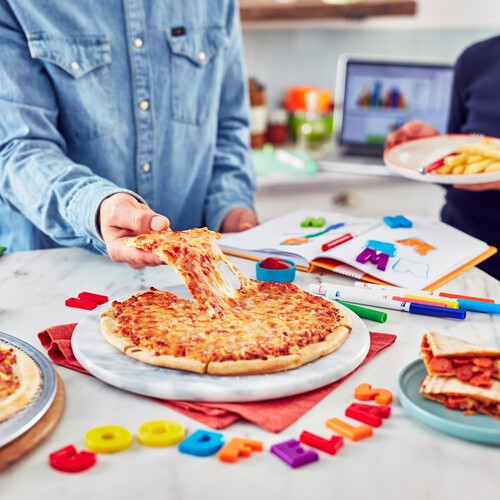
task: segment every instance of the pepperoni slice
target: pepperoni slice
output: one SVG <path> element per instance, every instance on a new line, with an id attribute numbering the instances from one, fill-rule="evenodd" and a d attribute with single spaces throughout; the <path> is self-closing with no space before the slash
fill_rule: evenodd
<path id="1" fill-rule="evenodd" d="M 463 358 L 454 358 L 453 360 L 453 364 L 458 365 L 462 365 L 467 364 L 471 362 L 470 358 L 466 357 L 461 357 Z"/>
<path id="2" fill-rule="evenodd" d="M 463 381 L 469 381 L 472 377 L 474 375 L 471 363 L 467 365 L 464 365 L 457 368 L 456 370 L 456 374 L 459 379 Z"/>
<path id="3" fill-rule="evenodd" d="M 431 359 L 429 363 L 432 369 L 436 372 L 441 373 L 445 373 L 451 371 L 452 367 L 452 365 L 451 361 L 446 358 L 439 357 L 435 357 Z"/>
<path id="4" fill-rule="evenodd" d="M 493 364 L 493 360 L 491 358 L 481 357 L 474 357 L 472 360 L 473 364 L 479 367 L 484 369 L 488 369 L 492 368 Z"/>
<path id="5" fill-rule="evenodd" d="M 490 376 L 491 374 L 488 370 L 484 372 L 476 375 L 471 378 L 468 382 L 472 385 L 480 387 L 485 387 L 487 388 L 492 386 L 492 381 L 491 383 Z"/>
<path id="6" fill-rule="evenodd" d="M 445 399 L 444 404 L 446 408 L 454 410 L 460 408 L 461 404 L 466 402 L 467 401 L 467 397 L 450 396 Z"/>

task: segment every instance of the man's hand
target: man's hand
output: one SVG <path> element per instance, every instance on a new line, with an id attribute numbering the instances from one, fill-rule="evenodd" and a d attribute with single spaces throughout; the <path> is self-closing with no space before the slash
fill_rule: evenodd
<path id="1" fill-rule="evenodd" d="M 493 182 L 476 184 L 459 184 L 452 186 L 456 188 L 469 191 L 473 191 L 477 192 L 489 190 L 500 190 L 500 181 Z"/>
<path id="2" fill-rule="evenodd" d="M 102 202 L 99 211 L 99 221 L 101 233 L 109 256 L 113 261 L 126 263 L 135 270 L 145 266 L 156 266 L 162 264 L 159 258 L 153 254 L 133 248 L 126 247 L 124 243 L 125 239 L 144 233 L 165 229 L 169 227 L 169 220 L 165 217 L 156 213 L 140 202 L 134 197 L 124 193 L 119 193 L 109 197 Z"/>
<path id="3" fill-rule="evenodd" d="M 421 121 L 415 121 L 417 120 L 408 122 L 395 131 L 389 134 L 387 137 L 385 145 L 386 148 L 411 140 L 424 138 L 439 135 L 438 131 L 428 124 Z"/>
<path id="4" fill-rule="evenodd" d="M 237 208 L 232 210 L 227 214 L 222 223 L 221 228 L 221 232 L 240 232 L 251 228 L 259 224 L 256 214 L 252 210 L 245 208 Z"/>

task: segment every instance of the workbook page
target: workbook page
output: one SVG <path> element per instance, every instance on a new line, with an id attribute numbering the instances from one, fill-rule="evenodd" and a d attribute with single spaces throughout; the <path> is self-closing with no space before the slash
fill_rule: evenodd
<path id="1" fill-rule="evenodd" d="M 244 232 L 223 236 L 220 243 L 221 249 L 253 256 L 264 254 L 269 254 L 292 259 L 298 264 L 308 266 L 311 260 L 323 254 L 322 246 L 344 235 L 354 233 L 361 233 L 381 223 L 381 220 L 354 217 L 339 213 L 329 212 L 307 209 L 301 209 L 285 216 L 271 220 Z"/>
<path id="2" fill-rule="evenodd" d="M 416 216 L 407 216 L 414 225 L 410 228 L 400 228 L 392 229 L 383 223 L 377 227 L 325 253 L 324 256 L 336 259 L 351 265 L 377 278 L 401 287 L 420 289 L 463 265 L 484 252 L 489 248 L 487 244 L 443 223 Z M 385 271 L 377 267 L 381 261 L 373 262 L 377 257 L 360 264 L 356 259 L 363 251 L 365 256 L 382 252 L 388 255 Z"/>

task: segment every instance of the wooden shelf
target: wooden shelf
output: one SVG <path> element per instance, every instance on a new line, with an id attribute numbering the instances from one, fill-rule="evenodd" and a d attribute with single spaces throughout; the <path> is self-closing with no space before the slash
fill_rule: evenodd
<path id="1" fill-rule="evenodd" d="M 411 16 L 416 14 L 416 0 L 345 0 L 346 3 L 331 4 L 318 0 L 290 0 L 285 2 L 274 0 L 240 0 L 240 11 L 242 22 L 265 21 L 302 20 L 342 18 L 347 19 L 363 19 L 376 16 Z"/>

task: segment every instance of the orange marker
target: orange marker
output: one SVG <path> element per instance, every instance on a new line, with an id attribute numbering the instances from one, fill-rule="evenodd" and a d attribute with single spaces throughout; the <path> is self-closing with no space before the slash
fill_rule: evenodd
<path id="1" fill-rule="evenodd" d="M 225 445 L 219 451 L 217 456 L 220 461 L 231 463 L 237 462 L 239 456 L 250 456 L 253 451 L 262 451 L 263 445 L 261 441 L 256 441 L 239 438 L 233 438 Z"/>
<path id="2" fill-rule="evenodd" d="M 352 426 L 340 419 L 336 418 L 332 418 L 326 421 L 326 425 L 328 428 L 353 441 L 357 441 L 365 438 L 373 436 L 373 428 L 368 425 L 361 425 L 357 427 Z"/>
<path id="3" fill-rule="evenodd" d="M 354 395 L 356 399 L 363 401 L 375 400 L 376 403 L 381 405 L 388 406 L 392 401 L 392 393 L 386 389 L 380 388 L 372 389 L 372 385 L 364 383 L 356 387 Z"/>

